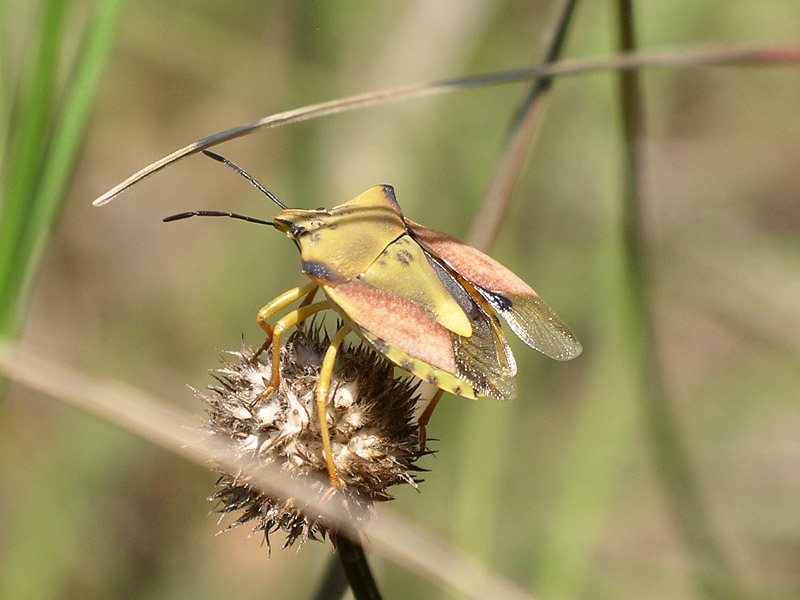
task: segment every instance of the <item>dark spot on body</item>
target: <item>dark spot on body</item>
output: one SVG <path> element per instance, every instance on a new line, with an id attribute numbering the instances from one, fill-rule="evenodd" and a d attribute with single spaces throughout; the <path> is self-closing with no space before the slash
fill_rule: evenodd
<path id="1" fill-rule="evenodd" d="M 375 348 L 378 352 L 385 355 L 389 348 L 387 343 L 379 338 L 376 338 L 372 343 Z"/>
<path id="2" fill-rule="evenodd" d="M 431 373 L 426 378 L 427 382 L 433 385 L 438 385 L 438 378 L 435 374 Z"/>
<path id="3" fill-rule="evenodd" d="M 399 250 L 396 255 L 397 260 L 404 266 L 409 266 L 410 263 L 413 262 L 413 255 L 409 251 L 405 250 Z"/>
<path id="4" fill-rule="evenodd" d="M 408 360 L 402 360 L 400 363 L 400 367 L 405 370 L 411 372 L 414 366 L 412 362 Z"/>
<path id="5" fill-rule="evenodd" d="M 498 310 L 502 312 L 506 312 L 512 309 L 512 301 L 508 298 L 499 294 L 491 293 L 491 297 L 490 295 L 492 305 Z"/>
<path id="6" fill-rule="evenodd" d="M 460 395 L 461 391 L 461 387 L 459 385 L 455 385 L 452 389 L 452 392 L 457 395 Z"/>
<path id="7" fill-rule="evenodd" d="M 305 274 L 312 278 L 321 280 L 327 282 L 334 282 L 341 279 L 331 270 L 330 266 L 325 263 L 319 261 L 307 260 L 308 261 L 303 261 L 302 270 Z"/>
<path id="8" fill-rule="evenodd" d="M 312 243 L 317 243 L 320 241 L 321 237 L 319 232 L 317 231 L 312 231 L 308 236 Z"/>

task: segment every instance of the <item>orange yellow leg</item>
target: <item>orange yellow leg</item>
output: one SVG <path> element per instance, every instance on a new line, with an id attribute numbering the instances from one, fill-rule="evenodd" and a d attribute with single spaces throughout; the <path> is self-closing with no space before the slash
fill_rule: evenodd
<path id="1" fill-rule="evenodd" d="M 305 306 L 292 311 L 277 321 L 272 331 L 272 369 L 270 382 L 266 390 L 262 392 L 261 397 L 269 396 L 278 386 L 280 379 L 280 338 L 285 330 L 303 321 L 316 312 L 330 308 L 330 303 L 326 300 Z"/>
<path id="2" fill-rule="evenodd" d="M 314 287 L 305 297 L 299 306 L 299 307 L 303 307 L 309 305 L 313 300 L 319 288 L 318 287 Z"/>
<path id="3" fill-rule="evenodd" d="M 322 363 L 318 380 L 315 391 L 316 402 L 325 458 L 331 484 L 336 487 L 342 486 L 333 458 L 330 434 L 327 423 L 327 403 L 333 369 L 338 350 L 345 337 L 352 329 L 346 324 L 339 329 L 327 350 Z"/>
<path id="4" fill-rule="evenodd" d="M 428 404 L 418 421 L 419 427 L 420 450 L 424 452 L 426 447 L 426 441 L 427 437 L 426 428 L 434 411 L 444 392 L 442 389 L 438 389 Z"/>
<path id="5" fill-rule="evenodd" d="M 304 295 L 308 295 L 302 305 L 307 305 L 307 299 L 310 303 L 309 296 L 313 298 L 312 294 L 318 287 L 313 281 L 305 285 L 290 289 L 277 297 L 259 310 L 257 317 L 257 322 L 267 334 L 267 339 L 255 354 L 253 358 L 255 361 L 262 352 L 268 348 L 273 338 L 273 328 L 268 321 L 273 315 Z"/>

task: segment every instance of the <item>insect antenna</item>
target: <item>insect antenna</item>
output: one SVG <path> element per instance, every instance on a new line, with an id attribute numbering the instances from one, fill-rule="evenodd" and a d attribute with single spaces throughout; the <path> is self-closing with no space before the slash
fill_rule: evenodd
<path id="1" fill-rule="evenodd" d="M 275 227 L 275 223 L 271 221 L 230 212 L 207 210 L 201 210 L 199 211 L 193 211 L 185 212 L 169 216 L 163 219 L 164 222 L 170 222 L 189 218 L 194 216 L 217 217 L 226 217 L 245 221 L 260 224 L 267 225 Z"/>
<path id="2" fill-rule="evenodd" d="M 220 155 L 208 150 L 202 150 L 203 154 L 211 158 L 228 166 L 233 169 L 249 181 L 260 191 L 268 197 L 282 209 L 287 209 L 287 207 L 280 201 L 256 179 L 230 160 Z"/>

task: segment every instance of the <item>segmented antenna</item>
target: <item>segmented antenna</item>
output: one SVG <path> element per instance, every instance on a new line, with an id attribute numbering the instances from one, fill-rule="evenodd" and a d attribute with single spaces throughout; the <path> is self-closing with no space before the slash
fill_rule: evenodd
<path id="1" fill-rule="evenodd" d="M 281 208 L 285 210 L 287 207 L 281 202 L 268 190 L 252 176 L 230 160 L 220 155 L 208 150 L 202 150 L 203 154 L 211 158 L 228 166 L 233 169 L 253 184 L 255 187 L 269 198 Z"/>
<path id="2" fill-rule="evenodd" d="M 163 222 L 170 222 L 184 219 L 196 216 L 211 217 L 226 217 L 264 225 L 276 226 L 274 222 L 232 212 L 211 210 L 199 210 L 180 213 L 163 218 Z M 230 160 L 220 155 L 208 150 L 202 150 L 203 154 L 230 167 L 249 181 L 260 191 L 277 204 L 280 208 L 285 210 L 287 207 L 282 203 L 256 179 Z"/>
<path id="3" fill-rule="evenodd" d="M 189 218 L 194 216 L 215 217 L 226 217 L 245 221 L 260 224 L 267 225 L 275 227 L 275 223 L 272 221 L 260 219 L 236 213 L 210 210 L 201 210 L 197 211 L 193 211 L 185 212 L 169 216 L 164 218 L 162 222 L 170 222 Z"/>

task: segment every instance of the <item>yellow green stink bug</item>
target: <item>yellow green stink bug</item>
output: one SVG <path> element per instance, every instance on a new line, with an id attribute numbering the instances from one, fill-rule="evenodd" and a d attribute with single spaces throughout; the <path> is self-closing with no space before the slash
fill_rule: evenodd
<path id="1" fill-rule="evenodd" d="M 568 360 L 578 356 L 583 348 L 567 326 L 524 281 L 492 258 L 454 238 L 405 219 L 390 185 L 376 185 L 348 202 L 329 209 L 288 209 L 252 177 L 223 157 L 204 150 L 207 155 L 238 170 L 283 209 L 270 221 L 220 211 L 196 211 L 167 217 L 169 221 L 195 216 L 225 216 L 273 226 L 291 238 L 300 250 L 303 272 L 312 282 L 285 292 L 259 310 L 257 320 L 268 336 L 262 350 L 272 344 L 272 376 L 267 395 L 280 383 L 280 337 L 285 330 L 326 309 L 336 309 L 344 323 L 333 339 L 323 361 L 316 396 L 326 461 L 332 484 L 339 485 L 327 427 L 326 410 L 330 377 L 338 347 L 351 330 L 394 364 L 440 389 L 419 422 L 423 430 L 443 390 L 465 398 L 489 397 L 503 400 L 514 398 L 516 364 L 496 314 L 502 316 L 517 336 L 528 345 L 556 360 Z M 303 297 L 303 303 L 271 325 L 271 317 Z M 327 299 L 311 303 L 318 288 Z"/>

